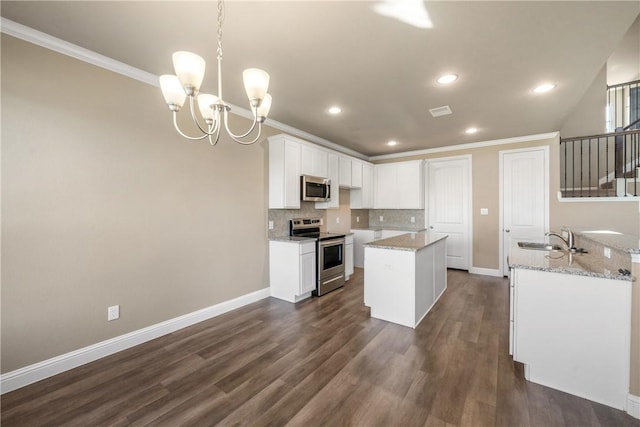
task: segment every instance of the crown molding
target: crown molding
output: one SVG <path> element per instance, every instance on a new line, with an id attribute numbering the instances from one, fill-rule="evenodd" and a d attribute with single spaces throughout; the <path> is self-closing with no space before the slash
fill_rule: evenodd
<path id="1" fill-rule="evenodd" d="M 521 136 L 508 138 L 470 143 L 427 149 L 376 156 L 372 156 L 368 159 L 371 161 L 393 159 L 408 157 L 418 156 L 436 153 L 473 149 L 492 146 L 510 144 L 556 138 L 559 136 L 559 131 L 546 133 Z"/>

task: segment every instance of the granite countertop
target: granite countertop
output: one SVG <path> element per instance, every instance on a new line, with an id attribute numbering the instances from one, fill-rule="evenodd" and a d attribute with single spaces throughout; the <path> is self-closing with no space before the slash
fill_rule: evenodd
<path id="1" fill-rule="evenodd" d="M 407 233 L 412 232 L 419 232 L 427 229 L 423 226 L 376 226 L 374 227 L 352 227 L 352 230 L 359 230 L 380 231 L 384 230 L 399 231 L 406 231 Z"/>
<path id="2" fill-rule="evenodd" d="M 430 238 L 427 231 L 420 231 L 418 232 L 409 232 L 405 234 L 375 241 L 366 244 L 363 246 L 383 249 L 387 249 L 409 251 L 418 251 L 437 242 L 446 238 L 448 236 L 443 236 L 436 238 Z"/>
<path id="3" fill-rule="evenodd" d="M 633 254 L 640 254 L 640 237 L 608 230 L 580 229 L 568 228 L 573 231 L 575 235 L 604 245 L 625 252 Z"/>
<path id="4" fill-rule="evenodd" d="M 317 240 L 316 238 L 310 237 L 288 236 L 280 236 L 282 237 L 277 237 L 271 238 L 268 240 L 273 241 L 288 242 L 300 244 L 306 242 L 313 242 Z"/>
<path id="5" fill-rule="evenodd" d="M 605 278 L 620 280 L 633 281 L 633 277 L 629 275 L 623 275 L 617 271 L 608 271 L 605 267 L 602 255 L 590 253 L 580 253 L 572 254 L 568 252 L 557 252 L 537 250 L 523 249 L 518 246 L 517 241 L 513 240 L 510 249 L 510 253 L 508 259 L 510 268 L 519 268 L 552 272 L 575 275 Z"/>

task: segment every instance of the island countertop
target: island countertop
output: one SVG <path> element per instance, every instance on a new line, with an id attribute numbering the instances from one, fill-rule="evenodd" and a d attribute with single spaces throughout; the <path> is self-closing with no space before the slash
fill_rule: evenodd
<path id="1" fill-rule="evenodd" d="M 448 236 L 443 236 L 435 238 L 430 238 L 427 231 L 420 231 L 418 232 L 411 232 L 390 238 L 378 240 L 364 244 L 365 247 L 409 251 L 418 251 L 435 243 L 446 238 Z"/>
<path id="2" fill-rule="evenodd" d="M 554 272 L 575 275 L 605 278 L 630 281 L 634 280 L 633 276 L 620 274 L 617 269 L 613 270 L 607 269 L 602 255 L 591 253 L 579 253 L 573 254 L 566 251 L 557 252 L 537 250 L 523 249 L 518 246 L 517 241 L 513 241 L 510 250 L 508 260 L 510 268 L 518 268 Z"/>

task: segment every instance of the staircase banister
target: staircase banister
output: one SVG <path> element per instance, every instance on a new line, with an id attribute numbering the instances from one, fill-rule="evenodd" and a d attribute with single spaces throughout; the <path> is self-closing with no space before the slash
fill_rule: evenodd
<path id="1" fill-rule="evenodd" d="M 608 137 L 620 136 L 629 135 L 640 133 L 640 130 L 626 130 L 622 131 L 614 132 L 592 135 L 566 138 L 561 137 L 561 141 L 565 142 L 568 141 L 577 141 L 590 139 L 594 139 Z"/>

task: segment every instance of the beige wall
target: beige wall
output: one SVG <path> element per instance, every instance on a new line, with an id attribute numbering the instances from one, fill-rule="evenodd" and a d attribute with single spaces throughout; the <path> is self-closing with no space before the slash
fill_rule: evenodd
<path id="1" fill-rule="evenodd" d="M 498 145 L 408 157 L 390 161 L 400 161 L 424 158 L 438 158 L 470 154 L 472 158 L 473 253 L 473 268 L 499 269 L 499 151 L 507 150 L 546 145 L 550 146 L 550 229 L 557 230 L 560 226 L 579 227 L 601 227 L 639 236 L 638 202 L 559 202 L 556 195 L 559 190 L 559 138 L 553 138 L 537 141 L 527 141 L 511 144 Z M 481 208 L 488 208 L 489 215 L 485 216 L 478 215 Z"/>
<path id="2" fill-rule="evenodd" d="M 264 288 L 268 285 L 266 228 L 265 143 L 244 147 L 224 139 L 214 148 L 203 142 L 189 142 L 176 135 L 159 89 L 9 37 L 2 34 L 2 285 L 1 294 L 2 372 L 6 372 Z M 120 304 L 121 319 L 107 323 L 107 305 Z M 235 128 L 247 127 L 243 119 L 236 119 Z"/>

